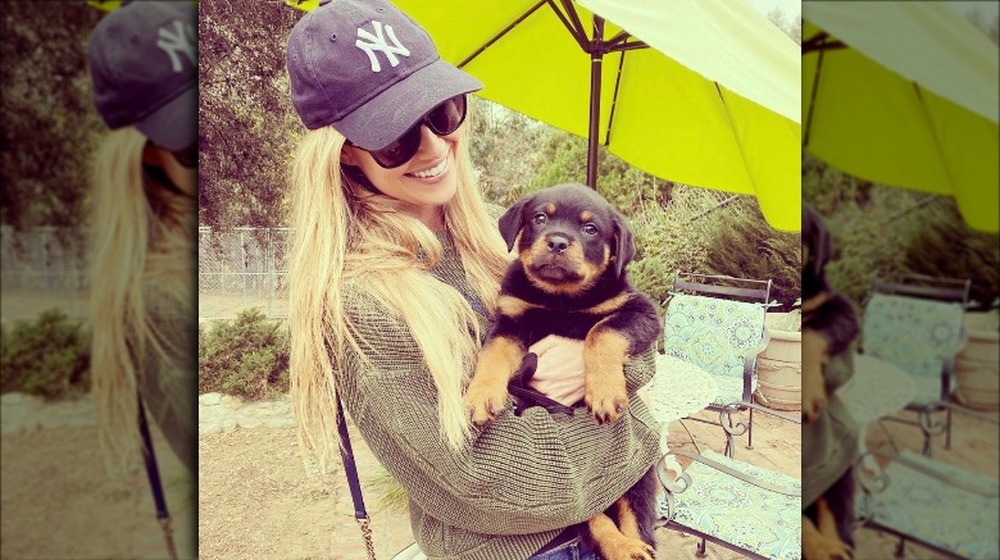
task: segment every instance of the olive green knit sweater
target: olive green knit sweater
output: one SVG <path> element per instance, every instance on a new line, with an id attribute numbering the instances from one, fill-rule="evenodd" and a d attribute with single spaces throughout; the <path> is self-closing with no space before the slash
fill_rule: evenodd
<path id="1" fill-rule="evenodd" d="M 517 417 L 508 410 L 479 432 L 472 446 L 462 452 L 453 451 L 440 434 L 437 417 L 436 390 L 419 352 L 405 325 L 359 290 L 347 290 L 345 308 L 368 346 L 376 349 L 366 367 L 356 355 L 349 355 L 338 381 L 338 391 L 363 438 L 380 461 L 408 491 L 411 524 L 417 543 L 429 558 L 493 560 L 524 560 L 556 536 L 563 527 L 582 522 L 607 508 L 648 470 L 658 457 L 658 426 L 646 407 L 633 393 L 655 373 L 652 352 L 634 359 L 625 369 L 632 398 L 625 414 L 614 425 L 599 426 L 584 408 L 571 415 L 552 415 L 537 406 Z M 449 238 L 440 234 L 446 253 L 432 273 L 439 279 L 471 297 L 462 265 Z M 483 333 L 489 328 L 483 319 Z"/>

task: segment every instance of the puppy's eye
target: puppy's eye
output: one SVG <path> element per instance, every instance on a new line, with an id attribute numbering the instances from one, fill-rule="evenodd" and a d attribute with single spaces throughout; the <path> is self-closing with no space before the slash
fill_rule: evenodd
<path id="1" fill-rule="evenodd" d="M 591 223 L 587 223 L 582 227 L 582 231 L 586 234 L 591 236 L 599 234 L 599 229 L 595 224 Z"/>
<path id="2" fill-rule="evenodd" d="M 544 213 L 537 213 L 533 218 L 534 223 L 538 225 L 546 224 L 547 220 L 547 215 Z"/>

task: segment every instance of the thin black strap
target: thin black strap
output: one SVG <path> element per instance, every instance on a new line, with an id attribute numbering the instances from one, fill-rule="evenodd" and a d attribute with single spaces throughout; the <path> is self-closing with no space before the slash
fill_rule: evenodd
<path id="1" fill-rule="evenodd" d="M 138 399 L 139 409 L 139 427 L 143 442 L 143 456 L 151 490 L 152 492 L 156 510 L 157 519 L 162 520 L 169 518 L 169 514 L 167 506 L 162 483 L 151 438 L 144 405 L 140 394 Z"/>
<path id="2" fill-rule="evenodd" d="M 138 394 L 138 416 L 140 433 L 143 440 L 143 456 L 156 510 L 156 516 L 161 526 L 169 556 L 173 560 L 177 560 L 178 556 L 170 517 L 166 502 L 163 486 L 158 467 L 141 394 Z"/>
<path id="3" fill-rule="evenodd" d="M 359 521 L 368 518 L 361 489 L 361 485 L 358 477 L 356 464 L 354 460 L 352 448 L 341 402 L 338 396 L 337 401 L 337 415 L 338 431 L 341 442 L 340 446 L 343 463 L 351 494 L 355 512 L 355 516 Z"/>

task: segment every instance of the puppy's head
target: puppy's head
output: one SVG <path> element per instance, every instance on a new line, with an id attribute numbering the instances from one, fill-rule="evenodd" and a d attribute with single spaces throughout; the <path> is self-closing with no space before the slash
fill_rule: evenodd
<path id="1" fill-rule="evenodd" d="M 802 291 L 803 299 L 808 299 L 829 288 L 825 274 L 825 268 L 833 255 L 833 247 L 830 234 L 821 216 L 810 206 L 804 204 L 802 210 L 802 246 L 803 258 Z"/>
<path id="2" fill-rule="evenodd" d="M 527 196 L 516 203 L 500 218 L 499 228 L 510 250 L 518 245 L 518 256 L 529 279 L 543 291 L 566 294 L 580 294 L 592 287 L 605 272 L 611 272 L 617 280 L 623 278 L 626 264 L 633 258 L 635 250 L 631 232 L 624 218 L 593 190 L 581 184 L 572 183 L 553 186 Z"/>

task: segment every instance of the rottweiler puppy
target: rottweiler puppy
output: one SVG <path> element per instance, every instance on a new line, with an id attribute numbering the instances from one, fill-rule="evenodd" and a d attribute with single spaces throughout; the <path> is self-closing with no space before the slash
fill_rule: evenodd
<path id="1" fill-rule="evenodd" d="M 803 415 L 806 422 L 816 421 L 827 404 L 826 383 L 823 369 L 826 357 L 848 351 L 859 333 L 859 325 L 850 302 L 830 285 L 825 274 L 826 266 L 833 256 L 833 246 L 830 234 L 819 214 L 808 205 L 804 205 L 802 227 L 803 271 L 802 275 L 803 317 L 802 329 L 803 351 Z M 807 504 L 803 512 L 802 548 L 804 560 L 847 560 L 853 557 L 854 494 L 855 486 L 852 468 L 847 468 L 844 474 L 812 504 Z"/>
<path id="2" fill-rule="evenodd" d="M 551 334 L 584 341 L 585 385 L 584 403 L 598 423 L 614 423 L 628 404 L 624 366 L 628 359 L 649 349 L 660 335 L 660 324 L 654 304 L 629 284 L 625 269 L 635 252 L 631 233 L 623 217 L 595 191 L 581 184 L 561 184 L 533 193 L 513 205 L 501 218 L 498 226 L 510 250 L 517 246 L 517 255 L 502 281 L 496 321 L 484 344 L 464 400 L 474 423 L 482 427 L 506 406 L 509 383 L 518 372 L 529 346 Z M 653 537 L 654 521 L 655 472 L 652 468 L 639 482 L 605 512 L 587 521 L 585 533 L 605 559 L 652 559 L 655 553 Z"/>

